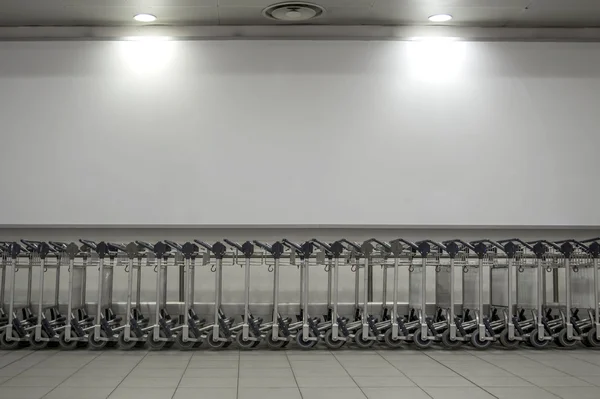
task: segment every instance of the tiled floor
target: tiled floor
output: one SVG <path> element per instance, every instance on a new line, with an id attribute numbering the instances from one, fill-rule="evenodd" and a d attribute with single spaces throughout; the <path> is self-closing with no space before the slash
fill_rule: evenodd
<path id="1" fill-rule="evenodd" d="M 412 349 L 363 351 L 352 349 L 331 352 L 324 349 L 307 352 L 292 350 L 273 352 L 266 350 L 243 352 L 232 350 L 217 352 L 208 351 L 182 352 L 175 350 L 158 352 L 109 350 L 99 353 L 88 351 L 62 352 L 57 350 L 37 351 L 0 351 L 0 399 L 80 399 L 122 399 L 126 398 L 157 399 L 207 398 L 214 399 L 343 399 L 441 398 L 445 399 L 516 398 L 538 399 L 543 398 L 583 399 L 600 397 L 600 353 L 585 349 L 537 351 L 523 348 L 517 351 L 492 350 L 480 352 L 465 349 L 453 352 L 439 350 L 417 351 Z"/>

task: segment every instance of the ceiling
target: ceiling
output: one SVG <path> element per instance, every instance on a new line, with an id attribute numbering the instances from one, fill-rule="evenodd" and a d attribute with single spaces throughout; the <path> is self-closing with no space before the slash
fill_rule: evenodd
<path id="1" fill-rule="evenodd" d="M 445 13 L 453 15 L 454 19 L 442 25 L 484 27 L 600 27 L 600 0 L 316 0 L 312 2 L 326 7 L 325 15 L 308 23 L 323 25 L 433 25 L 426 18 L 433 14 Z M 0 0 L 0 26 L 133 26 L 141 24 L 131 19 L 137 13 L 151 13 L 159 18 L 151 25 L 257 25 L 290 24 L 269 20 L 262 16 L 262 11 L 266 6 L 279 1 L 259 0 Z"/>

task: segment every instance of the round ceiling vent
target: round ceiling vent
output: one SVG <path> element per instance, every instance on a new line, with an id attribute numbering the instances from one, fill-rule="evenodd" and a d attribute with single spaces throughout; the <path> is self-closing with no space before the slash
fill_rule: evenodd
<path id="1" fill-rule="evenodd" d="M 263 15 L 268 18 L 279 21 L 292 22 L 298 22 L 310 20 L 321 16 L 326 10 L 322 7 L 316 4 L 301 2 L 286 2 L 282 3 L 274 4 L 263 10 Z"/>

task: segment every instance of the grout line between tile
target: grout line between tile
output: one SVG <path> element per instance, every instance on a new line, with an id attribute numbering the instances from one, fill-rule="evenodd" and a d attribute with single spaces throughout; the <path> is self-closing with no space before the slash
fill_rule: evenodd
<path id="1" fill-rule="evenodd" d="M 363 390 L 357 383 L 354 378 L 347 370 L 344 365 L 340 362 L 335 353 L 330 352 L 336 360 L 355 384 L 360 390 L 366 399 L 367 397 L 367 396 Z"/>
<path id="2" fill-rule="evenodd" d="M 46 397 L 49 394 L 57 388 L 64 382 L 84 367 L 86 366 L 97 358 L 101 355 L 101 353 L 97 353 L 97 355 L 91 359 L 82 366 L 75 371 L 64 379 L 55 387 L 44 395 L 42 398 Z M 56 354 L 52 356 L 48 358 L 50 358 L 56 355 Z M 56 352 L 59 353 L 65 353 L 63 352 Z"/>
<path id="3" fill-rule="evenodd" d="M 302 392 L 298 384 L 296 376 L 293 368 L 288 355 L 288 352 L 284 350 L 285 352 L 286 358 L 287 360 L 293 375 L 294 380 L 296 384 L 296 386 L 300 395 L 301 399 L 304 399 Z"/>
<path id="4" fill-rule="evenodd" d="M 146 353 L 136 364 L 122 379 L 119 383 L 110 393 L 107 397 L 108 398 L 111 396 L 122 383 L 136 368 L 148 355 L 150 351 L 146 351 Z"/>
<path id="5" fill-rule="evenodd" d="M 191 362 L 191 360 L 193 356 L 191 353 L 186 366 L 174 391 L 172 397 L 171 395 L 171 399 L 173 399 L 175 396 L 183 378 Z M 136 367 L 132 368 L 135 369 L 135 368 Z M 137 368 L 137 365 L 136 366 Z"/>
<path id="6" fill-rule="evenodd" d="M 434 398 L 413 380 L 408 376 L 405 374 L 392 363 L 386 358 L 378 351 L 376 351 L 376 353 L 395 369 L 403 375 L 417 387 L 423 391 L 428 397 L 432 398 Z"/>
<path id="7" fill-rule="evenodd" d="M 238 359 L 237 378 L 236 399 L 239 399 L 240 378 L 241 360 L 241 354 L 239 348 L 238 350 Z"/>

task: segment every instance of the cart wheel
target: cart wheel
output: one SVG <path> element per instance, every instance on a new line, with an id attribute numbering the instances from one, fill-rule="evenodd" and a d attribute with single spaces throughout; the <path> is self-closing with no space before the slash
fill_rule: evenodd
<path id="1" fill-rule="evenodd" d="M 249 340 L 245 340 L 243 336 L 243 331 L 240 331 L 236 336 L 236 341 L 239 348 L 243 350 L 249 350 L 255 347 L 255 344 L 259 342 L 260 341 Z M 253 335 L 250 333 L 249 331 L 249 335 Z"/>
<path id="2" fill-rule="evenodd" d="M 426 349 L 432 346 L 433 344 L 433 340 L 423 339 L 420 327 L 419 327 L 413 336 L 413 342 L 417 348 L 422 349 Z"/>
<path id="3" fill-rule="evenodd" d="M 572 349 L 573 348 L 577 345 L 578 341 L 577 339 L 569 339 L 567 336 L 567 331 L 568 330 L 564 329 L 559 332 L 557 339 L 557 343 L 561 346 L 568 349 Z"/>
<path id="4" fill-rule="evenodd" d="M 153 351 L 157 351 L 162 349 L 165 347 L 166 341 L 161 340 L 157 340 L 153 339 L 155 338 L 154 328 L 151 328 L 148 333 L 148 335 L 146 341 L 149 350 Z M 165 333 L 161 330 L 159 330 L 159 337 L 161 338 L 165 338 Z"/>
<path id="5" fill-rule="evenodd" d="M 58 342 L 62 350 L 73 350 L 77 348 L 79 341 L 75 339 L 70 339 L 68 342 L 66 339 L 66 332 L 63 330 L 59 335 L 59 340 Z"/>
<path id="6" fill-rule="evenodd" d="M 126 341 L 125 338 L 125 332 L 124 330 L 120 332 L 118 339 L 118 345 L 121 350 L 130 350 L 134 348 L 138 342 L 139 341 L 132 340 Z M 131 335 L 130 337 L 127 338 L 131 338 Z"/>
<path id="7" fill-rule="evenodd" d="M 405 341 L 401 339 L 394 339 L 393 337 L 393 333 L 391 328 L 389 328 L 384 334 L 384 341 L 386 345 L 390 348 L 397 348 L 402 347 Z"/>
<path id="8" fill-rule="evenodd" d="M 536 349 L 541 349 L 545 348 L 549 346 L 551 341 L 550 340 L 540 339 L 539 336 L 537 328 L 531 332 L 531 333 L 529 337 L 529 344 Z"/>
<path id="9" fill-rule="evenodd" d="M 481 340 L 480 337 L 479 330 L 477 329 L 472 333 L 470 341 L 471 344 L 475 349 L 482 350 L 489 348 L 492 345 L 493 341 L 489 340 Z"/>
<path id="10" fill-rule="evenodd" d="M 366 349 L 370 348 L 374 345 L 375 341 L 376 340 L 370 340 L 364 339 L 363 334 L 362 327 L 360 327 L 358 331 L 356 333 L 354 337 L 354 342 L 358 347 L 362 349 Z"/>
<path id="11" fill-rule="evenodd" d="M 442 333 L 441 340 L 442 346 L 446 349 L 456 349 L 462 346 L 463 342 L 464 341 L 454 339 L 454 341 L 450 336 L 450 330 L 448 329 Z"/>
<path id="12" fill-rule="evenodd" d="M 100 350 L 104 348 L 107 344 L 108 341 L 98 340 L 96 340 L 95 333 L 93 328 L 88 337 L 88 344 L 90 349 L 93 350 Z M 99 336 L 103 338 L 107 337 L 105 331 L 101 330 Z"/>
<path id="13" fill-rule="evenodd" d="M 105 345 L 109 348 L 113 348 L 117 346 L 118 344 L 118 337 L 116 341 L 114 340 L 107 341 L 107 345 Z"/>
<path id="14" fill-rule="evenodd" d="M 504 329 L 501 333 L 499 337 L 499 341 L 502 346 L 507 349 L 514 349 L 519 347 L 520 341 L 518 340 L 510 340 L 508 336 L 508 329 Z"/>
<path id="15" fill-rule="evenodd" d="M 31 331 L 29 338 L 30 347 L 34 350 L 40 350 L 45 349 L 48 345 L 49 341 L 45 341 L 43 340 L 37 341 L 35 338 L 35 331 Z M 42 330 L 40 333 L 41 338 L 48 338 L 46 331 Z"/>
<path id="16" fill-rule="evenodd" d="M 210 349 L 221 349 L 225 347 L 226 341 L 217 341 L 213 340 L 213 330 L 211 329 L 208 333 L 206 338 L 205 340 L 208 345 L 209 345 Z M 220 335 L 223 339 L 224 338 L 224 334 L 220 331 Z"/>
<path id="17" fill-rule="evenodd" d="M 327 347 L 332 350 L 340 349 L 347 342 L 344 340 L 340 339 L 334 340 L 333 337 L 333 331 L 330 329 L 325 333 L 324 338 L 324 342 Z"/>
<path id="18" fill-rule="evenodd" d="M 296 337 L 296 341 L 298 345 L 300 348 L 305 350 L 314 348 L 319 340 L 305 340 L 303 334 L 302 330 L 301 330 L 297 333 Z M 315 337 L 314 333 L 310 328 L 309 330 L 309 337 L 313 338 Z"/>
<path id="19" fill-rule="evenodd" d="M 278 341 L 273 340 L 272 333 L 268 333 L 267 336 L 267 345 L 269 349 L 276 350 L 286 347 L 289 342 L 289 340 L 285 339 L 282 338 L 277 340 Z"/>
<path id="20" fill-rule="evenodd" d="M 183 331 L 180 332 L 180 333 L 176 335 L 175 340 L 180 350 L 189 350 L 195 347 L 195 345 L 199 342 L 189 340 L 184 342 L 183 339 Z M 189 332 L 188 334 L 188 339 L 189 337 Z"/>
<path id="21" fill-rule="evenodd" d="M 8 350 L 12 350 L 16 349 L 20 347 L 20 338 L 17 332 L 13 329 L 11 335 L 13 340 L 9 341 L 6 338 L 6 331 L 3 332 L 0 336 L 0 347 L 3 349 Z"/>
<path id="22" fill-rule="evenodd" d="M 589 343 L 590 345 L 588 346 L 592 347 L 596 347 L 594 348 L 600 347 L 600 339 L 599 341 L 596 337 L 596 329 L 594 326 L 587 334 L 586 339 Z"/>
<path id="23" fill-rule="evenodd" d="M 164 348 L 168 349 L 172 348 L 175 344 L 175 340 L 176 338 L 174 339 L 170 339 L 172 340 L 165 341 L 165 345 Z"/>
<path id="24" fill-rule="evenodd" d="M 252 346 L 254 348 L 255 348 L 262 342 L 259 340 L 256 341 L 255 340 Z"/>

